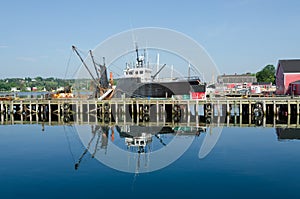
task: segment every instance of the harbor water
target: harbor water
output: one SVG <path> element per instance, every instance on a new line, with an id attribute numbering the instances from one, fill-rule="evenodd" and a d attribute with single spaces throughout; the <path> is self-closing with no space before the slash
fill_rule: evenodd
<path id="1" fill-rule="evenodd" d="M 125 127 L 107 127 L 107 132 L 102 127 L 101 134 L 95 134 L 98 127 L 94 125 L 78 125 L 68 124 L 55 126 L 35 124 L 24 124 L 22 125 L 0 125 L 0 158 L 1 162 L 0 173 L 0 194 L 1 198 L 114 198 L 266 198 L 297 198 L 300 193 L 300 172 L 298 168 L 300 161 L 300 147 L 299 134 L 300 130 L 295 128 L 284 129 L 261 127 L 225 127 L 218 131 L 212 147 L 201 155 L 201 151 L 207 142 L 207 137 L 215 134 L 215 128 L 209 128 L 204 131 L 196 130 L 197 134 L 192 130 L 179 131 L 162 133 L 158 136 L 152 135 L 151 140 L 143 150 L 131 148 L 126 145 L 126 140 L 135 136 L 125 136 L 121 133 Z M 175 154 L 177 149 L 182 147 L 181 143 L 189 142 L 178 157 L 160 167 L 154 167 L 157 162 L 155 153 L 170 146 L 175 140 L 177 145 L 173 150 Z M 114 147 L 119 148 L 122 153 L 126 153 L 128 162 L 114 159 L 115 164 L 110 163 L 110 158 L 114 158 Z"/>

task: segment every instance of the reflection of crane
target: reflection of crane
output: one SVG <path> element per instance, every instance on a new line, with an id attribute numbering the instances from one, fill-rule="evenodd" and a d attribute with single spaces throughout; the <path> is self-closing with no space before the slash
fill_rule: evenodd
<path id="1" fill-rule="evenodd" d="M 88 151 L 96 135 L 96 133 L 92 131 L 93 135 L 87 146 L 87 147 L 84 151 L 79 158 L 79 160 L 78 160 L 76 164 L 75 162 L 75 170 L 77 170 L 83 158 Z"/>
<path id="2" fill-rule="evenodd" d="M 109 128 L 107 127 L 102 127 L 98 125 L 95 126 L 92 126 L 92 137 L 89 142 L 86 148 L 81 155 L 78 160 L 76 164 L 75 162 L 75 170 L 77 170 L 78 169 L 81 162 L 84 157 L 90 149 L 91 146 L 97 134 L 97 138 L 93 154 L 92 153 L 92 157 L 93 159 L 96 153 L 99 149 L 98 148 L 99 143 L 101 143 L 100 149 L 107 149 L 108 141 L 108 134 Z"/>
<path id="3" fill-rule="evenodd" d="M 166 145 L 163 141 L 161 137 L 157 134 L 155 134 L 155 136 L 160 142 L 163 146 L 167 146 Z"/>

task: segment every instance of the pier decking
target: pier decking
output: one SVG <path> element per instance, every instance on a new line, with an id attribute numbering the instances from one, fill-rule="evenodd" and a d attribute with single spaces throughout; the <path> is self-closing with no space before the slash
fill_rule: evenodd
<path id="1" fill-rule="evenodd" d="M 154 124 L 172 124 L 177 123 L 197 126 L 208 123 L 228 126 L 233 125 L 258 125 L 256 126 L 278 125 L 278 118 L 283 121 L 281 125 L 299 125 L 299 110 L 300 98 L 282 97 L 266 97 L 268 98 L 259 97 L 246 99 L 238 98 L 216 98 L 204 100 L 185 100 L 163 99 L 113 99 L 108 101 L 104 101 L 80 99 L 59 99 L 55 100 L 35 99 L 27 99 L 7 101 L 0 101 L 0 106 L 1 124 L 28 123 L 51 122 L 66 123 L 72 122 L 83 123 L 88 123 L 93 122 L 106 124 L 115 123 L 126 123 L 145 124 L 149 125 Z M 271 118 L 274 121 L 270 122 Z"/>

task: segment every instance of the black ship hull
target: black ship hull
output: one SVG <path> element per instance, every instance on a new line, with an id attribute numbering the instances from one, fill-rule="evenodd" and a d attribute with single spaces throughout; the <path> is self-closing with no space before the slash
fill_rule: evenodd
<path id="1" fill-rule="evenodd" d="M 127 98 L 169 98 L 175 95 L 190 95 L 191 92 L 205 92 L 206 88 L 205 84 L 200 83 L 199 79 L 193 79 L 176 81 L 166 82 L 153 82 L 145 83 L 141 82 L 140 78 L 123 78 L 118 80 L 115 93 L 115 97 L 119 98 L 123 96 Z"/>

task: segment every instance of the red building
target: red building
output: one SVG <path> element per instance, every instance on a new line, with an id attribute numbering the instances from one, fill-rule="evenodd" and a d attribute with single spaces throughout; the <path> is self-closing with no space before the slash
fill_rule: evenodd
<path id="1" fill-rule="evenodd" d="M 300 81 L 294 81 L 296 82 L 292 82 L 289 87 L 288 94 L 295 95 L 300 95 Z"/>
<path id="2" fill-rule="evenodd" d="M 276 73 L 276 94 L 280 94 L 283 95 L 287 94 L 291 94 L 291 83 L 295 82 L 299 80 L 300 80 L 300 59 L 294 59 L 292 60 L 279 60 Z"/>

